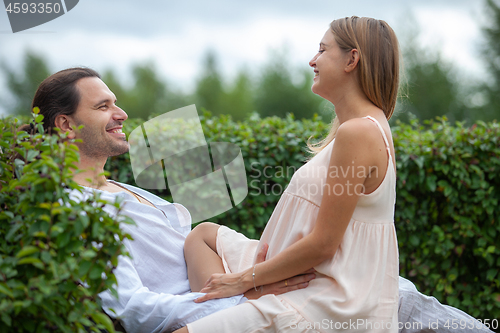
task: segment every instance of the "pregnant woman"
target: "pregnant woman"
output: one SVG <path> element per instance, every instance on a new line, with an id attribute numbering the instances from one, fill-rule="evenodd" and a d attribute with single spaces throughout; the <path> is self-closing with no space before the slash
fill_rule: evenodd
<path id="1" fill-rule="evenodd" d="M 277 205 L 262 235 L 259 246 L 228 228 L 210 224 L 196 227 L 186 241 L 185 252 L 192 289 L 206 293 L 197 302 L 244 293 L 250 289 L 259 291 L 259 286 L 285 280 L 314 268 L 317 276 L 306 289 L 299 289 L 280 295 L 266 295 L 195 321 L 178 331 L 194 333 L 204 332 L 398 332 L 398 250 L 394 220 L 396 174 L 392 139 L 388 121 L 395 109 L 399 80 L 399 47 L 395 33 L 385 21 L 368 18 L 350 17 L 333 21 L 320 43 L 318 52 L 309 63 L 315 73 L 312 91 L 334 104 L 336 116 L 329 135 L 317 145 L 309 146 L 314 156 L 296 172 Z M 214 274 L 210 256 L 221 257 L 225 273 Z M 255 263 L 256 251 L 269 244 L 266 261 Z"/>

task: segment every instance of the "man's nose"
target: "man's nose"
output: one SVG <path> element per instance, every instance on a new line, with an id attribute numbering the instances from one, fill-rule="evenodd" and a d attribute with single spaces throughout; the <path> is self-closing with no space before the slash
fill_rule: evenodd
<path id="1" fill-rule="evenodd" d="M 115 119 L 119 119 L 123 121 L 127 119 L 128 117 L 127 113 L 124 110 L 117 106 L 116 107 L 115 105 L 116 109 L 114 113 L 114 117 Z"/>

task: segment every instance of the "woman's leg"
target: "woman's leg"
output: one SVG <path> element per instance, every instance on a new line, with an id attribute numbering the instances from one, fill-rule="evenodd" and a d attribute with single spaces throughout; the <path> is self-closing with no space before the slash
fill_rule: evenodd
<path id="1" fill-rule="evenodd" d="M 217 255 L 216 244 L 217 232 L 220 226 L 216 224 L 207 222 L 198 225 L 189 233 L 186 239 L 184 247 L 184 255 L 187 266 L 188 274 L 191 290 L 196 292 L 201 290 L 210 276 L 215 273 L 225 273 L 221 258 Z"/>

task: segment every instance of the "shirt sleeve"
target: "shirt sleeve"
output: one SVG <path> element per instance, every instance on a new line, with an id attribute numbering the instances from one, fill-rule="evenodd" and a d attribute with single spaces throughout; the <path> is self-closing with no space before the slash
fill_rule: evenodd
<path id="1" fill-rule="evenodd" d="M 118 283 L 116 288 L 119 298 L 115 298 L 108 290 L 99 294 L 105 312 L 112 317 L 119 319 L 125 329 L 128 333 L 141 332 L 170 332 L 198 319 L 223 309 L 237 305 L 243 297 L 242 295 L 221 299 L 210 300 L 202 303 L 194 303 L 195 299 L 204 294 L 200 293 L 190 293 L 179 295 L 152 292 L 147 287 L 143 286 L 130 258 L 120 256 L 118 265 L 114 272 Z"/>

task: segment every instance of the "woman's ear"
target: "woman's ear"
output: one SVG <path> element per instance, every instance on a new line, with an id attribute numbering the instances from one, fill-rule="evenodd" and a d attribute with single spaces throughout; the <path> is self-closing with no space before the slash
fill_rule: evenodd
<path id="1" fill-rule="evenodd" d="M 350 72 L 354 70 L 357 66 L 358 65 L 360 56 L 358 51 L 357 49 L 353 49 L 349 51 L 348 56 L 348 61 L 347 65 L 345 69 L 346 72 Z"/>
<path id="2" fill-rule="evenodd" d="M 59 128 L 63 133 L 68 131 L 68 138 L 70 139 L 74 139 L 76 135 L 75 126 L 74 122 L 73 121 L 69 116 L 65 115 L 57 115 L 54 121 L 55 127 Z"/>

